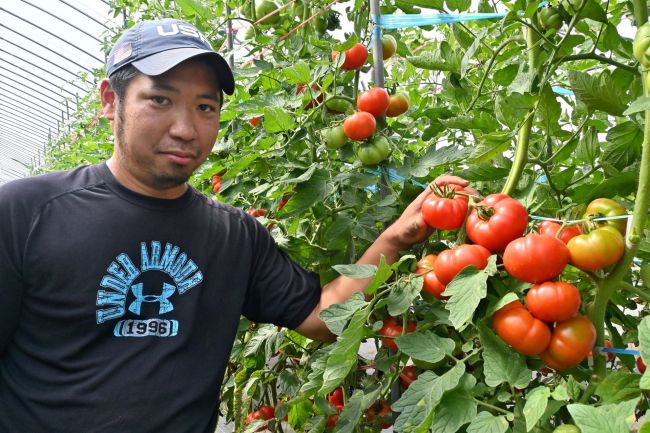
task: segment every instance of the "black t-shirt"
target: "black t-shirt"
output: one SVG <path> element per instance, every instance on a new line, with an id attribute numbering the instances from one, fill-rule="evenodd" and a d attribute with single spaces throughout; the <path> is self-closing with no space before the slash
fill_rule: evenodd
<path id="1" fill-rule="evenodd" d="M 256 322 L 269 322 L 295 329 L 308 315 L 320 299 L 318 276 L 295 265 L 278 249 L 266 229 L 243 211 L 211 200 L 191 188 L 179 199 L 165 200 L 140 195 L 118 184 L 105 163 L 11 182 L 0 188 L 0 432 L 22 433 L 123 432 L 211 432 L 215 429 L 220 385 L 241 313 Z"/>

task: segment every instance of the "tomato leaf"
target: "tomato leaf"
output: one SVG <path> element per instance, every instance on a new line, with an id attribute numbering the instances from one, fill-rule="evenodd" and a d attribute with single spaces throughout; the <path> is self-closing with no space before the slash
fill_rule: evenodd
<path id="1" fill-rule="evenodd" d="M 600 396 L 603 403 L 619 403 L 619 402 L 639 397 L 641 393 L 639 386 L 640 376 L 638 375 L 620 371 L 616 371 L 608 374 L 598 385 L 595 392 L 596 395 Z"/>
<path id="2" fill-rule="evenodd" d="M 623 100 L 622 96 L 624 93 L 617 87 L 608 73 L 604 72 L 599 75 L 592 75 L 587 73 L 570 70 L 568 74 L 571 87 L 577 98 L 587 106 L 590 110 L 600 110 L 615 116 L 621 116 L 626 108 L 626 104 Z"/>
<path id="3" fill-rule="evenodd" d="M 323 373 L 323 384 L 320 391 L 327 394 L 339 385 L 357 363 L 357 356 L 361 341 L 365 337 L 364 327 L 370 313 L 365 309 L 355 312 L 348 326 L 338 338 L 327 360 L 325 371 Z"/>
<path id="4" fill-rule="evenodd" d="M 540 96 L 540 101 L 537 112 L 541 121 L 544 130 L 549 135 L 554 134 L 559 128 L 559 121 L 561 114 L 561 107 L 556 95 L 552 90 L 550 86 L 545 86 L 543 91 Z"/>
<path id="5" fill-rule="evenodd" d="M 325 323 L 329 330 L 336 335 L 340 335 L 351 317 L 359 310 L 365 307 L 368 303 L 366 302 L 362 293 L 357 292 L 342 304 L 334 304 L 323 310 L 319 316 Z"/>
<path id="6" fill-rule="evenodd" d="M 495 104 L 495 113 L 498 120 L 511 129 L 515 129 L 525 118 L 529 110 L 533 107 L 536 97 L 527 93 L 526 94 L 518 93 L 513 93 L 507 96 L 501 95 L 497 96 Z"/>
<path id="7" fill-rule="evenodd" d="M 479 325 L 479 337 L 484 350 L 482 354 L 484 361 L 484 365 L 485 383 L 489 386 L 495 387 L 502 383 L 507 382 L 512 386 L 522 389 L 526 387 L 530 383 L 532 375 L 531 371 L 527 368 L 524 356 L 515 352 L 489 329 L 483 325 Z"/>
<path id="8" fill-rule="evenodd" d="M 421 277 L 398 281 L 393 287 L 387 299 L 387 303 L 388 311 L 391 316 L 397 316 L 407 311 L 422 289 L 423 281 Z M 374 292 L 380 284 L 384 284 L 379 282 L 375 285 L 371 285 Z M 392 274 L 390 267 L 384 281 Z"/>
<path id="9" fill-rule="evenodd" d="M 633 101 L 631 105 L 626 109 L 623 115 L 627 116 L 632 114 L 650 109 L 650 97 L 646 96 L 641 96 L 634 101 Z"/>
<path id="10" fill-rule="evenodd" d="M 261 349 L 265 349 L 266 359 L 270 359 L 273 353 L 275 353 L 284 339 L 284 331 L 278 332 L 275 325 L 266 324 L 259 327 L 247 343 L 243 351 L 243 356 L 253 356 L 259 353 Z"/>
<path id="11" fill-rule="evenodd" d="M 464 364 L 459 363 L 441 376 L 437 376 L 433 371 L 426 371 L 418 376 L 418 380 L 414 381 L 399 399 L 392 406 L 393 410 L 400 413 L 395 422 L 394 428 L 397 431 L 405 433 L 412 432 L 425 432 L 429 431 L 433 418 L 433 414 L 442 397 L 445 392 L 455 388 L 464 374 L 465 368 Z"/>
<path id="12" fill-rule="evenodd" d="M 314 204 L 320 202 L 327 195 L 329 174 L 325 169 L 317 169 L 307 181 L 297 184 L 295 192 L 280 213 L 282 216 L 293 216 L 311 208 Z"/>
<path id="13" fill-rule="evenodd" d="M 378 269 L 376 265 L 366 264 L 356 265 L 358 264 L 349 264 L 345 265 L 336 265 L 332 267 L 340 274 L 347 277 L 352 278 L 362 279 L 372 277 L 376 274 L 377 270 Z"/>
<path id="14" fill-rule="evenodd" d="M 580 161 L 587 163 L 593 163 L 600 154 L 601 148 L 598 139 L 598 131 L 593 127 L 589 127 L 583 131 L 580 137 L 576 151 L 575 157 Z"/>
<path id="15" fill-rule="evenodd" d="M 643 135 L 643 131 L 641 127 L 632 121 L 628 121 L 617 125 L 610 129 L 607 134 L 607 142 L 603 154 L 603 159 L 615 166 L 617 169 L 621 170 L 639 161 L 642 149 Z"/>
<path id="16" fill-rule="evenodd" d="M 360 390 L 355 390 L 352 396 L 347 401 L 339 417 L 339 420 L 336 425 L 336 429 L 337 433 L 352 433 L 355 429 L 365 410 L 372 406 L 372 405 L 379 397 L 381 390 L 380 386 L 373 391 L 364 394 L 364 392 Z"/>
<path id="17" fill-rule="evenodd" d="M 445 308 L 450 311 L 450 320 L 455 328 L 459 330 L 463 329 L 471 319 L 479 303 L 487 294 L 487 277 L 496 274 L 496 255 L 492 255 L 488 260 L 488 264 L 484 270 L 478 270 L 472 266 L 464 269 L 448 284 L 442 295 L 450 297 Z"/>
<path id="18" fill-rule="evenodd" d="M 508 428 L 508 422 L 504 416 L 493 416 L 488 412 L 484 411 L 479 413 L 472 421 L 465 431 L 468 433 L 504 433 Z"/>
<path id="19" fill-rule="evenodd" d="M 580 429 L 582 433 L 627 433 L 631 430 L 629 421 L 634 415 L 635 408 L 638 402 L 638 398 L 617 404 L 607 404 L 598 407 L 580 404 L 571 404 L 567 406 L 568 410 L 576 424 Z"/>
<path id="20" fill-rule="evenodd" d="M 550 389 L 544 386 L 539 386 L 528 393 L 523 411 L 524 416 L 526 420 L 526 433 L 532 430 L 545 412 L 550 394 Z"/>
<path id="21" fill-rule="evenodd" d="M 639 346 L 641 354 L 641 358 L 645 361 L 650 359 L 650 317 L 644 317 L 641 321 L 638 327 Z M 646 390 L 650 389 L 650 369 L 648 369 L 644 372 L 640 382 L 640 388 Z"/>
<path id="22" fill-rule="evenodd" d="M 399 3 L 403 3 L 405 4 L 412 5 L 420 7 L 427 8 L 442 10 L 444 6 L 443 0 L 399 0 Z"/>
<path id="23" fill-rule="evenodd" d="M 426 362 L 435 363 L 441 360 L 446 356 L 451 355 L 455 347 L 455 343 L 453 339 L 441 337 L 427 330 L 426 332 L 409 333 L 397 338 L 396 342 L 401 351 L 412 358 Z"/>
<path id="24" fill-rule="evenodd" d="M 310 364 L 311 370 L 307 378 L 307 382 L 302 385 L 300 392 L 309 395 L 313 395 L 323 386 L 323 375 L 327 365 L 329 354 L 336 345 L 328 345 L 313 353 L 310 357 Z"/>
<path id="25" fill-rule="evenodd" d="M 311 80 L 311 72 L 309 66 L 303 62 L 298 63 L 282 70 L 282 73 L 288 83 L 292 84 L 309 83 Z"/>
<path id="26" fill-rule="evenodd" d="M 437 433 L 454 433 L 458 431 L 462 425 L 470 422 L 476 417 L 477 411 L 477 404 L 472 393 L 476 384 L 476 379 L 472 376 L 468 374 L 464 374 L 461 379 L 459 385 L 454 389 L 446 392 L 443 396 L 435 410 L 435 415 L 430 430 Z"/>
<path id="27" fill-rule="evenodd" d="M 285 109 L 277 107 L 265 107 L 264 112 L 263 121 L 264 127 L 268 133 L 274 133 L 293 130 L 296 127 L 294 117 Z"/>

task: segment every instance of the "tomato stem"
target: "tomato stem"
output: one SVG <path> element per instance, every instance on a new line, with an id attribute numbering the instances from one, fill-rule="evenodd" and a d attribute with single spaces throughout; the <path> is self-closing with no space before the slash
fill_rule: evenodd
<path id="1" fill-rule="evenodd" d="M 472 399 L 479 405 L 493 410 L 500 413 L 507 415 L 513 416 L 515 415 L 511 412 L 502 408 L 496 406 L 474 398 Z"/>

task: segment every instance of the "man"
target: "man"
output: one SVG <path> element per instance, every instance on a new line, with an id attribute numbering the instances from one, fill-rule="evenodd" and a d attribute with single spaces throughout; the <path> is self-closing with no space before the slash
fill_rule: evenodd
<path id="1" fill-rule="evenodd" d="M 321 310 L 362 290 L 368 281 L 340 277 L 321 289 L 316 275 L 295 265 L 277 249 L 267 230 L 244 212 L 206 198 L 185 183 L 194 170 L 206 160 L 217 137 L 222 93 L 233 94 L 235 81 L 227 64 L 191 24 L 174 20 L 142 22 L 123 34 L 108 58 L 107 77 L 100 85 L 103 113 L 112 125 L 115 138 L 114 155 L 105 163 L 13 182 L 0 188 L 0 432 L 212 432 L 216 424 L 219 388 L 241 313 L 258 322 L 269 322 L 295 329 L 312 339 L 334 339 L 318 316 Z M 431 234 L 418 212 L 427 192 L 416 199 L 393 225 L 385 230 L 357 263 L 377 263 L 382 253 L 392 263 L 401 251 Z M 447 177 L 438 181 L 466 184 L 462 179 Z"/>

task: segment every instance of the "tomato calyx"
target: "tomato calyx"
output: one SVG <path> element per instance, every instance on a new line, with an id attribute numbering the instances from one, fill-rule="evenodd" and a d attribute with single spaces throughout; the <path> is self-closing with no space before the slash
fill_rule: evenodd
<path id="1" fill-rule="evenodd" d="M 490 206 L 478 205 L 479 206 L 475 206 L 479 218 L 484 221 L 488 221 L 495 213 L 495 211 L 494 207 Z"/>

